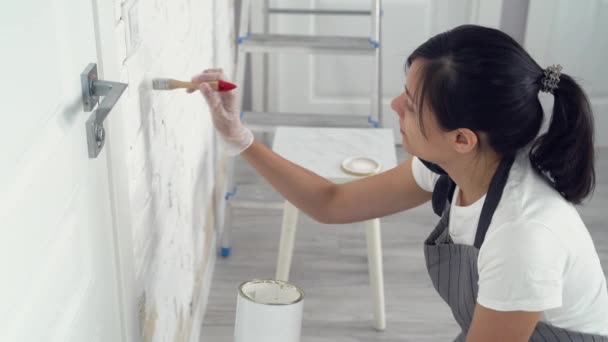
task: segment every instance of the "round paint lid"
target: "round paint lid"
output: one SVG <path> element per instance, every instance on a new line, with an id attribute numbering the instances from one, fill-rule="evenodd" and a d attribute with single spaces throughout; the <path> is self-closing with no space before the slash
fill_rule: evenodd
<path id="1" fill-rule="evenodd" d="M 361 156 L 353 156 L 345 159 L 342 163 L 341 167 L 343 171 L 349 174 L 359 176 L 367 176 L 376 174 L 381 171 L 381 166 L 380 162 L 373 158 Z"/>

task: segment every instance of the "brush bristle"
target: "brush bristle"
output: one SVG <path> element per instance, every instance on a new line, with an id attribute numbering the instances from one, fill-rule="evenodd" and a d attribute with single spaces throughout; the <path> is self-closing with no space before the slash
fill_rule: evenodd
<path id="1" fill-rule="evenodd" d="M 157 78 L 152 80 L 152 88 L 156 90 L 168 90 L 169 88 L 169 79 L 159 78 Z"/>

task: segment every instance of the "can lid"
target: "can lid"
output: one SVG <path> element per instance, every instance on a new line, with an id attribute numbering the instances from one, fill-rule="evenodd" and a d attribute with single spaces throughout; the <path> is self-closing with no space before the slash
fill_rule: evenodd
<path id="1" fill-rule="evenodd" d="M 256 279 L 243 282 L 239 287 L 239 294 L 244 298 L 255 303 L 267 305 L 289 305 L 297 303 L 303 300 L 304 296 L 303 290 L 293 284 L 287 282 L 276 280 L 269 280 Z"/>

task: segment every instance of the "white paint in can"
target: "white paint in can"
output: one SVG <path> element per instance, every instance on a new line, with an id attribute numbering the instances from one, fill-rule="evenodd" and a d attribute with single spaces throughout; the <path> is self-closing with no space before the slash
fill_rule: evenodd
<path id="1" fill-rule="evenodd" d="M 271 342 L 300 342 L 304 292 L 295 285 L 286 282 L 275 280 L 253 280 L 242 283 L 238 288 L 237 305 L 234 338 L 234 342 L 256 342 L 260 341 Z"/>

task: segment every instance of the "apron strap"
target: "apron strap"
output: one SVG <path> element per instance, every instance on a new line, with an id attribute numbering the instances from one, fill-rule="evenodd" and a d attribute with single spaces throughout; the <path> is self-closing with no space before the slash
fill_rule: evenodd
<path id="1" fill-rule="evenodd" d="M 432 206 L 434 211 L 438 216 L 442 216 L 446 205 L 451 202 L 455 188 L 455 184 L 451 178 L 445 174 L 440 176 L 435 185 L 432 196 Z"/>
<path id="2" fill-rule="evenodd" d="M 422 159 L 420 158 L 418 158 L 423 165 L 431 171 L 437 174 L 442 175 L 447 175 L 447 173 L 438 165 Z"/>
<path id="3" fill-rule="evenodd" d="M 483 242 L 495 211 L 501 198 L 504 188 L 508 178 L 509 172 L 514 161 L 514 156 L 503 157 L 491 181 L 487 195 L 483 205 L 476 233 L 474 246 L 479 249 Z"/>

